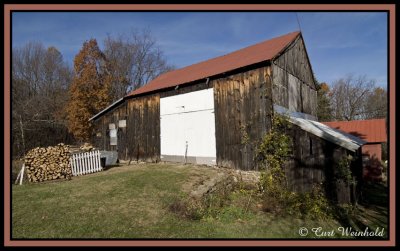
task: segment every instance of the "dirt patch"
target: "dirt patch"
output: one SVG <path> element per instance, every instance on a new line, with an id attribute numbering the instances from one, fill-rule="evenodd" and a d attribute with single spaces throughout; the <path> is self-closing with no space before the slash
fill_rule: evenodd
<path id="1" fill-rule="evenodd" d="M 201 186 L 207 181 L 218 175 L 218 171 L 215 168 L 207 167 L 190 166 L 189 175 L 189 177 L 182 186 L 182 190 L 184 193 L 188 193 L 188 194 L 194 190 L 196 190 L 197 187 Z"/>
<path id="2" fill-rule="evenodd" d="M 223 208 L 231 203 L 232 195 L 231 197 L 232 192 L 240 189 L 253 190 L 258 188 L 259 173 L 255 172 L 248 172 L 226 168 L 210 167 L 204 167 L 192 166 L 190 169 L 190 178 L 186 180 L 182 186 L 185 196 L 178 197 L 169 205 L 169 210 L 179 215 L 192 220 L 198 220 L 206 217 L 216 217 Z M 249 198 L 246 198 L 246 204 L 250 204 Z"/>
<path id="3" fill-rule="evenodd" d="M 219 185 L 223 185 L 228 187 L 230 189 L 240 184 L 240 188 L 248 190 L 257 189 L 260 176 L 260 172 L 254 171 L 245 171 L 219 167 L 202 166 L 192 165 L 182 165 L 181 168 L 190 168 L 189 174 L 190 173 L 189 177 L 182 186 L 183 192 L 189 195 L 194 198 L 200 198 L 209 193 L 214 192 Z"/>

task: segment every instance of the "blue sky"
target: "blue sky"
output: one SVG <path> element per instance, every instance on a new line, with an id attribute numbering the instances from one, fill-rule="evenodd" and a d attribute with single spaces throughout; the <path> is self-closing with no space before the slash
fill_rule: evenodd
<path id="1" fill-rule="evenodd" d="M 127 33 L 135 29 L 149 29 L 164 53 L 169 63 L 174 65 L 178 68 L 228 53 L 259 42 L 294 31 L 299 30 L 295 12 L 13 12 L 12 17 L 12 47 L 20 47 L 31 41 L 41 42 L 46 46 L 55 46 L 63 55 L 65 60 L 72 66 L 73 58 L 79 51 L 84 41 L 95 37 L 102 48 L 104 38 L 109 34 L 113 36 Z M 348 74 L 363 75 L 376 80 L 378 86 L 387 87 L 387 14 L 382 12 L 298 12 L 301 28 L 314 73 L 318 81 L 331 83 L 335 80 Z"/>

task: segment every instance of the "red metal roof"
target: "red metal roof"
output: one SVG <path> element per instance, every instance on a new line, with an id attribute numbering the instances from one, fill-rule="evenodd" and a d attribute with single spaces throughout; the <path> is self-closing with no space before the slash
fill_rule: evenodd
<path id="1" fill-rule="evenodd" d="M 202 79 L 243 67 L 265 61 L 270 60 L 278 54 L 290 44 L 301 32 L 293 32 L 288 34 L 268 40 L 233 52 L 225 55 L 214 58 L 195 64 L 179 69 L 168 72 L 161 75 L 144 86 L 131 92 L 126 96 L 132 96 L 166 88 Z"/>
<path id="2" fill-rule="evenodd" d="M 370 120 L 362 120 L 344 121 L 322 122 L 320 122 L 324 124 L 336 129 L 338 129 L 358 137 L 370 143 L 377 142 L 387 142 L 386 122 L 385 119 L 372 119 Z"/>

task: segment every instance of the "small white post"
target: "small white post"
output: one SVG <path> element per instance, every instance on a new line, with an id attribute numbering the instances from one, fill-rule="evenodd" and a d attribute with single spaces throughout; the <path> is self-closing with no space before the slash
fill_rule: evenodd
<path id="1" fill-rule="evenodd" d="M 101 170 L 102 172 L 103 168 L 101 165 L 101 155 L 99 149 L 97 152 L 97 164 L 100 172 Z"/>
<path id="2" fill-rule="evenodd" d="M 89 168 L 88 153 L 85 153 L 84 156 L 85 166 L 84 170 L 84 174 L 87 174 L 89 169 Z"/>
<path id="3" fill-rule="evenodd" d="M 100 161 L 100 152 L 98 149 L 96 152 L 96 166 L 98 171 L 101 171 L 102 169 Z"/>
<path id="4" fill-rule="evenodd" d="M 85 174 L 83 172 L 85 169 L 85 158 L 84 153 L 80 153 L 79 155 L 80 161 L 79 165 L 80 165 L 79 169 L 80 171 L 80 175 L 81 175 Z"/>
<path id="5" fill-rule="evenodd" d="M 23 178 L 24 174 L 25 164 L 23 164 L 21 172 L 20 185 L 22 185 Z"/>
<path id="6" fill-rule="evenodd" d="M 72 173 L 73 176 L 76 176 L 75 163 L 75 155 L 71 155 L 70 160 L 71 164 L 69 165 L 71 165 Z"/>
<path id="7" fill-rule="evenodd" d="M 20 172 L 19 172 L 17 177 L 15 181 L 15 184 L 17 184 L 20 177 L 21 176 L 22 168 L 21 168 Z"/>
<path id="8" fill-rule="evenodd" d="M 73 164 L 74 176 L 77 176 L 77 161 L 75 153 L 73 156 Z"/>
<path id="9" fill-rule="evenodd" d="M 93 173 L 94 172 L 93 157 L 93 156 L 92 152 L 89 152 L 90 166 L 90 171 L 88 172 Z"/>
<path id="10" fill-rule="evenodd" d="M 90 152 L 87 152 L 86 154 L 86 158 L 85 158 L 87 162 L 87 169 L 86 173 L 90 173 Z"/>
<path id="11" fill-rule="evenodd" d="M 79 167 L 79 173 L 77 174 L 82 175 L 83 166 L 82 153 L 79 153 L 78 157 L 79 159 L 78 166 L 79 164 L 78 169 Z"/>

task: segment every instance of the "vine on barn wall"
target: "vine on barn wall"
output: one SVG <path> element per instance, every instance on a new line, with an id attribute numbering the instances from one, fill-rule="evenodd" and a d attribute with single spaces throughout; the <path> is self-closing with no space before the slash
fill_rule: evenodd
<path id="1" fill-rule="evenodd" d="M 247 129 L 249 125 L 246 123 L 240 125 L 241 140 L 241 144 L 244 145 L 245 145 L 249 144 L 250 140 L 250 138 L 247 132 Z"/>
<path id="2" fill-rule="evenodd" d="M 288 119 L 282 115 L 276 114 L 271 117 L 272 122 L 272 126 L 270 131 L 266 133 L 257 148 L 256 153 L 257 162 L 260 166 L 261 173 L 260 182 L 260 189 L 265 198 L 271 202 L 272 200 L 279 201 L 285 198 L 288 190 L 287 185 L 286 175 L 283 168 L 284 162 L 288 159 L 292 146 L 292 140 L 288 133 L 290 126 Z M 276 204 L 274 201 L 272 204 Z"/>
<path id="3" fill-rule="evenodd" d="M 272 119 L 272 126 L 270 131 L 265 134 L 256 150 L 257 163 L 261 171 L 261 175 L 259 185 L 263 202 L 263 210 L 276 213 L 286 213 L 292 215 L 323 219 L 329 217 L 332 213 L 332 208 L 323 191 L 321 184 L 314 184 L 311 192 L 301 193 L 289 191 L 284 166 L 285 162 L 292 156 L 293 140 L 290 133 L 291 125 L 286 115 L 273 114 Z"/>
<path id="4" fill-rule="evenodd" d="M 338 180 L 342 180 L 347 184 L 351 185 L 355 185 L 355 181 L 353 181 L 353 178 L 351 170 L 351 162 L 354 161 L 352 156 L 350 155 L 346 155 L 348 156 L 343 156 L 336 165 L 335 172 L 335 178 Z"/>

